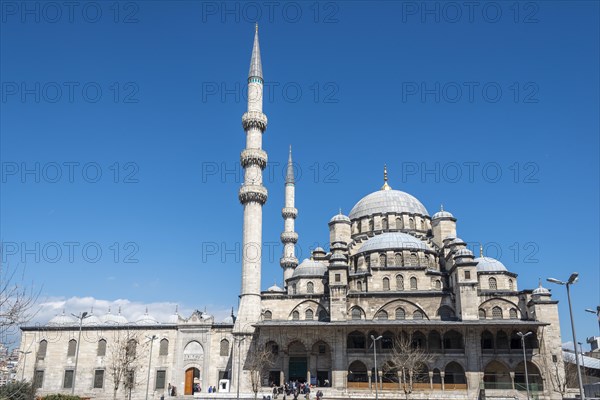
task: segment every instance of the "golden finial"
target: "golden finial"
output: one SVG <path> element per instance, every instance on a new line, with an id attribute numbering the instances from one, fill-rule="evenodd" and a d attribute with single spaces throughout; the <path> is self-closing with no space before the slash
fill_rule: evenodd
<path id="1" fill-rule="evenodd" d="M 483 257 L 483 247 L 480 243 L 480 257 Z"/>
<path id="2" fill-rule="evenodd" d="M 382 190 L 391 190 L 391 188 L 388 184 L 387 181 L 388 183 L 387 165 L 384 164 L 384 184 L 381 189 Z"/>

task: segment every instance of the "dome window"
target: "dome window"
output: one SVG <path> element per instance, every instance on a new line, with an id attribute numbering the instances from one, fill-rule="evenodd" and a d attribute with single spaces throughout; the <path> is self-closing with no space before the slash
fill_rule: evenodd
<path id="1" fill-rule="evenodd" d="M 512 290 L 510 291 L 514 290 L 514 283 L 512 279 L 509 279 L 509 290 Z"/>
<path id="2" fill-rule="evenodd" d="M 382 310 L 376 314 L 376 319 L 379 320 L 388 320 L 388 315 L 386 311 Z"/>
<path id="3" fill-rule="evenodd" d="M 374 224 L 373 219 L 369 219 L 368 222 L 368 230 L 369 232 L 374 230 Z"/>
<path id="4" fill-rule="evenodd" d="M 410 265 L 413 266 L 418 266 L 418 258 L 416 253 L 411 253 L 410 258 Z"/>
<path id="5" fill-rule="evenodd" d="M 387 217 L 383 217 L 385 218 L 382 218 L 382 228 L 383 230 L 387 230 L 389 229 L 388 225 L 388 221 Z"/>
<path id="6" fill-rule="evenodd" d="M 422 320 L 424 317 L 423 313 L 419 310 L 415 310 L 413 314 L 413 319 L 416 320 Z"/>
<path id="7" fill-rule="evenodd" d="M 351 314 L 352 320 L 358 320 L 362 319 L 361 310 L 358 308 L 356 307 L 352 309 Z"/>
<path id="8" fill-rule="evenodd" d="M 409 221 L 409 228 L 413 230 L 415 229 L 415 222 L 413 218 L 410 218 Z"/>
<path id="9" fill-rule="evenodd" d="M 396 217 L 396 229 L 403 229 L 403 225 L 402 218 L 400 217 Z"/>
<path id="10" fill-rule="evenodd" d="M 435 289 L 437 290 L 441 290 L 442 288 L 441 282 L 440 280 L 436 280 L 435 283 Z"/>
<path id="11" fill-rule="evenodd" d="M 400 253 L 396 253 L 395 256 L 394 261 L 394 265 L 398 267 L 401 267 L 403 265 L 402 258 L 402 254 Z"/>
<path id="12" fill-rule="evenodd" d="M 380 268 L 381 267 L 386 267 L 387 265 L 387 256 L 384 254 L 380 254 L 379 259 Z"/>
<path id="13" fill-rule="evenodd" d="M 509 318 L 512 319 L 516 319 L 518 318 L 518 314 L 516 308 L 511 308 L 509 311 Z"/>
<path id="14" fill-rule="evenodd" d="M 297 289 L 296 284 L 293 284 L 292 287 L 292 294 L 295 295 L 297 294 Z"/>
<path id="15" fill-rule="evenodd" d="M 356 286 L 357 284 L 357 290 L 360 292 L 362 292 L 362 283 L 361 281 L 357 281 Z"/>

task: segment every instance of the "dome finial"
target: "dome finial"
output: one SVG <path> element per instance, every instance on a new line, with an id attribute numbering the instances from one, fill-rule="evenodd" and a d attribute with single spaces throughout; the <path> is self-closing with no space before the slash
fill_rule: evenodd
<path id="1" fill-rule="evenodd" d="M 440 211 L 444 211 L 443 202 L 440 206 Z"/>
<path id="2" fill-rule="evenodd" d="M 480 246 L 480 257 L 481 257 L 485 256 L 482 254 L 484 254 L 483 251 L 483 247 L 481 243 Z"/>
<path id="3" fill-rule="evenodd" d="M 388 184 L 388 179 L 387 166 L 388 165 L 384 164 L 384 184 L 381 189 L 382 190 L 391 190 L 391 188 Z"/>

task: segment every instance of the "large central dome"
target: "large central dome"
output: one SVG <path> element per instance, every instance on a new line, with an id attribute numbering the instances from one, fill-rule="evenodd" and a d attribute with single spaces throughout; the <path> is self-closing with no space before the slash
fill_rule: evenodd
<path id="1" fill-rule="evenodd" d="M 391 190 L 380 190 L 370 194 L 361 199 L 352 209 L 349 215 L 350 219 L 353 220 L 379 213 L 402 213 L 417 214 L 425 216 L 429 216 L 428 212 L 421 202 L 411 195 L 402 191 L 389 189 Z"/>

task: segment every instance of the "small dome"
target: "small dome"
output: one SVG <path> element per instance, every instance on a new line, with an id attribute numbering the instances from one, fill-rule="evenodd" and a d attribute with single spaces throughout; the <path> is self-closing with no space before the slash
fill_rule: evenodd
<path id="1" fill-rule="evenodd" d="M 533 295 L 546 295 L 550 296 L 551 295 L 550 290 L 542 286 L 541 281 L 542 280 L 540 280 L 538 288 L 534 289 L 532 292 Z"/>
<path id="2" fill-rule="evenodd" d="M 432 218 L 433 219 L 450 218 L 454 218 L 454 216 L 449 212 L 444 210 L 443 205 L 440 206 L 440 211 L 434 214 Z"/>
<path id="3" fill-rule="evenodd" d="M 367 216 L 380 213 L 402 213 L 417 214 L 425 216 L 429 215 L 426 209 L 421 202 L 411 195 L 402 191 L 394 190 L 379 190 L 368 195 L 361 199 L 352 209 L 349 215 L 350 220 L 355 220 Z"/>
<path id="4" fill-rule="evenodd" d="M 305 259 L 293 272 L 292 278 L 300 277 L 317 276 L 322 277 L 327 272 L 327 268 L 325 263 L 310 259 Z"/>
<path id="5" fill-rule="evenodd" d="M 224 318 L 222 322 L 222 323 L 229 324 L 234 324 L 234 318 L 233 316 L 229 316 L 225 318 Z"/>
<path id="6" fill-rule="evenodd" d="M 136 322 L 136 324 L 143 325 L 155 325 L 159 323 L 153 316 L 149 315 L 147 309 L 146 311 Z"/>
<path id="7" fill-rule="evenodd" d="M 119 313 L 117 315 L 113 314 L 110 311 L 105 315 L 100 318 L 101 321 L 106 324 L 126 324 L 128 323 L 127 319 L 123 316 L 121 314 L 119 309 Z"/>
<path id="8" fill-rule="evenodd" d="M 462 249 L 458 249 L 454 254 L 454 257 L 458 258 L 459 257 L 473 256 L 473 252 L 470 250 L 466 248 L 460 248 Z"/>
<path id="9" fill-rule="evenodd" d="M 285 292 L 285 290 L 280 287 L 276 284 L 273 285 L 266 290 L 269 292 Z"/>
<path id="10" fill-rule="evenodd" d="M 333 223 L 340 223 L 338 222 L 345 223 L 349 223 L 351 222 L 349 217 L 345 215 L 344 216 L 341 212 L 331 218 L 329 222 L 330 224 Z"/>
<path id="11" fill-rule="evenodd" d="M 72 317 L 68 315 L 65 314 L 64 309 L 61 315 L 57 315 L 51 319 L 48 323 L 48 325 L 61 326 L 72 326 L 77 324 L 76 320 Z"/>
<path id="12" fill-rule="evenodd" d="M 499 261 L 493 258 L 489 257 L 478 257 L 473 260 L 478 263 L 477 266 L 477 272 L 508 272 L 506 267 Z"/>
<path id="13" fill-rule="evenodd" d="M 422 250 L 429 250 L 426 244 L 420 240 L 408 234 L 399 232 L 387 232 L 375 236 L 366 241 L 359 249 L 358 253 L 380 250 L 397 249 Z"/>
<path id="14" fill-rule="evenodd" d="M 173 313 L 175 314 L 170 315 L 168 319 L 168 323 L 171 324 L 176 324 L 180 321 L 179 320 L 180 317 L 178 313 Z"/>
<path id="15" fill-rule="evenodd" d="M 102 323 L 100 319 L 95 315 L 93 314 L 93 310 L 83 321 L 82 324 L 85 326 L 92 326 L 99 325 Z"/>
<path id="16" fill-rule="evenodd" d="M 452 241 L 451 240 L 449 244 L 451 245 L 466 244 L 462 239 L 457 237 L 458 238 L 454 238 Z"/>

